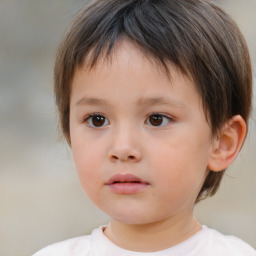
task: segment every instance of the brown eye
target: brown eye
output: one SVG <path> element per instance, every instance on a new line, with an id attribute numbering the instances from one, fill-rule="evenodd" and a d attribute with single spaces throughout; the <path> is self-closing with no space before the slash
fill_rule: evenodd
<path id="1" fill-rule="evenodd" d="M 170 118 L 161 114 L 154 114 L 150 115 L 146 121 L 146 123 L 152 126 L 164 126 L 166 125 L 171 121 Z"/>
<path id="2" fill-rule="evenodd" d="M 109 122 L 103 115 L 95 114 L 93 115 L 92 115 L 86 119 L 86 123 L 87 122 L 89 126 L 94 127 L 101 127 L 105 126 L 109 124 Z"/>

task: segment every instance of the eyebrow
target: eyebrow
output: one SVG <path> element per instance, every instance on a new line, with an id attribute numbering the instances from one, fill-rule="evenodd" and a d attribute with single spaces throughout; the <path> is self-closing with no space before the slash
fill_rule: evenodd
<path id="1" fill-rule="evenodd" d="M 187 106 L 184 103 L 177 101 L 176 100 L 162 97 L 150 98 L 145 98 L 143 97 L 139 99 L 138 102 L 139 105 L 168 105 L 173 107 L 184 108 Z"/>
<path id="2" fill-rule="evenodd" d="M 77 106 L 82 105 L 110 105 L 107 100 L 98 98 L 90 98 L 85 97 L 81 98 L 81 99 L 77 101 L 75 105 Z"/>
<path id="3" fill-rule="evenodd" d="M 187 106 L 183 103 L 172 99 L 161 97 L 150 98 L 142 97 L 137 101 L 138 106 L 139 105 L 168 105 L 174 107 L 180 108 L 184 108 Z M 84 97 L 82 98 L 76 102 L 75 106 L 86 105 L 92 105 L 107 106 L 111 105 L 108 101 L 104 99 L 91 97 L 92 98 Z"/>

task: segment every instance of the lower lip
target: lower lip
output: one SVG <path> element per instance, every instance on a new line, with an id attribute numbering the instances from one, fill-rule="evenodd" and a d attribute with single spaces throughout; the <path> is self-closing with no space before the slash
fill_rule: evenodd
<path id="1" fill-rule="evenodd" d="M 143 183 L 132 183 L 126 182 L 128 183 L 116 183 L 110 184 L 108 185 L 113 192 L 120 194 L 133 194 L 138 193 L 144 190 L 148 185 L 149 184 Z"/>

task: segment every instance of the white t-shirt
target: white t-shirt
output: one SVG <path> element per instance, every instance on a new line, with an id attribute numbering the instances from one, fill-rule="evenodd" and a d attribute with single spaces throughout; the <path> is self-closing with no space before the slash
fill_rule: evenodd
<path id="1" fill-rule="evenodd" d="M 136 256 L 159 256 L 163 255 L 168 256 L 256 256 L 256 251 L 243 241 L 233 236 L 226 236 L 213 229 L 203 226 L 202 230 L 197 233 L 185 241 L 173 247 L 162 251 L 150 253 L 134 252 L 123 249 L 112 243 L 103 233 L 103 227 L 94 230 L 91 235 L 71 239 L 48 246 L 39 251 L 32 256 Z"/>

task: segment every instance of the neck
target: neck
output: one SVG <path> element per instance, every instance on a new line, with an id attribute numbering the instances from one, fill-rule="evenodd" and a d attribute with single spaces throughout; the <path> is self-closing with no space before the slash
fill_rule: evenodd
<path id="1" fill-rule="evenodd" d="M 111 220 L 109 226 L 105 229 L 104 233 L 112 242 L 121 247 L 127 250 L 135 251 L 140 252 L 151 252 L 160 251 L 174 246 L 184 241 L 196 233 L 201 230 L 200 224 L 196 221 L 192 215 L 190 218 L 186 218 L 186 220 L 177 218 L 174 217 L 148 224 L 138 224 L 140 225 L 128 224 L 122 223 L 115 220 Z"/>

